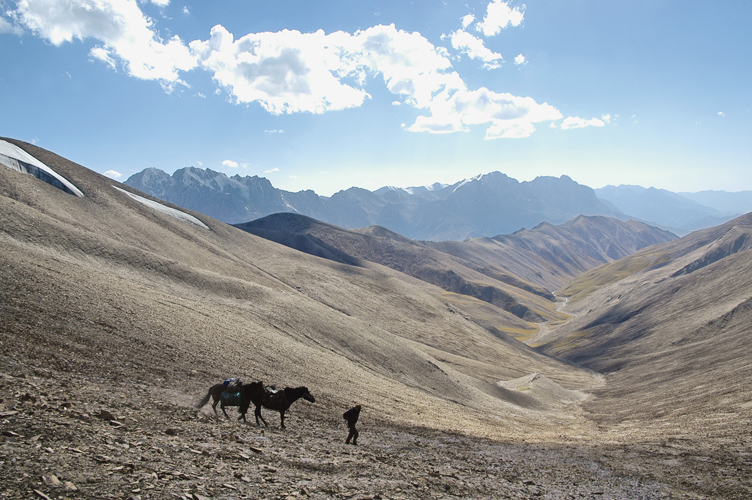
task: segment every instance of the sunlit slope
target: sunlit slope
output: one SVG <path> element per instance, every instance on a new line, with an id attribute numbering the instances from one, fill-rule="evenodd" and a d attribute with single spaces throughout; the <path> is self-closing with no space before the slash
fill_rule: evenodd
<path id="1" fill-rule="evenodd" d="M 3 357 L 27 364 L 74 371 L 84 376 L 120 379 L 137 367 L 141 383 L 166 385 L 198 396 L 209 384 L 229 375 L 284 385 L 308 385 L 322 405 L 343 406 L 356 401 L 378 410 L 378 416 L 403 422 L 486 434 L 519 432 L 528 424 L 551 430 L 567 416 L 546 412 L 532 399 L 497 386 L 495 382 L 538 372 L 570 389 L 588 388 L 594 382 L 586 372 L 538 354 L 518 342 L 496 336 L 454 307 L 441 289 L 377 265 L 358 267 L 311 256 L 254 236 L 194 212 L 209 230 L 168 216 L 134 200 L 111 186 L 132 190 L 54 154 L 28 144 L 17 143 L 40 160 L 62 174 L 84 192 L 85 198 L 76 198 L 29 176 L 0 167 L 0 298 Z"/>
<path id="2" fill-rule="evenodd" d="M 632 220 L 626 222 L 603 216 L 580 216 L 556 226 L 544 222 L 530 230 L 524 229 L 509 235 L 500 235 L 493 238 L 476 238 L 461 242 L 426 243 L 433 247 L 463 260 L 479 272 L 492 276 L 498 275 L 502 276 L 509 275 L 551 291 L 556 290 L 584 272 L 605 263 L 620 259 L 650 245 L 671 241 L 676 238 L 672 233 Z"/>
<path id="3" fill-rule="evenodd" d="M 565 311 L 577 315 L 571 322 L 554 332 L 540 348 L 543 352 L 564 358 L 588 368 L 609 374 L 609 382 L 590 407 L 605 419 L 636 421 L 642 418 L 676 426 L 686 418 L 711 420 L 721 414 L 749 414 L 752 376 L 752 278 L 752 213 L 720 226 L 697 232 L 669 243 L 648 248 L 634 255 L 586 273 L 559 293 L 577 298 Z"/>
<path id="4" fill-rule="evenodd" d="M 278 213 L 258 220 L 236 225 L 241 229 L 311 254 L 349 264 L 362 266 L 369 262 L 382 265 L 441 288 L 450 294 L 461 295 L 487 303 L 496 310 L 497 321 L 494 327 L 500 330 L 511 329 L 536 329 L 531 323 L 558 319 L 562 316 L 556 312 L 553 295 L 541 288 L 518 279 L 512 284 L 481 273 L 460 261 L 421 242 L 408 239 L 384 228 L 376 226 L 355 230 L 344 229 L 296 214 Z M 457 304 L 470 304 L 474 301 L 461 299 Z"/>

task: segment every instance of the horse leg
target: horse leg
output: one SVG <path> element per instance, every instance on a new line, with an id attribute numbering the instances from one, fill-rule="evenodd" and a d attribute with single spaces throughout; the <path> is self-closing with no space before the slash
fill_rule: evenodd
<path id="1" fill-rule="evenodd" d="M 268 427 L 268 423 L 264 420 L 261 414 L 261 407 L 259 404 L 255 409 L 255 413 L 256 421 L 257 425 L 261 425 L 259 423 L 259 418 L 263 422 L 266 427 Z"/>
<path id="2" fill-rule="evenodd" d="M 281 429 L 285 429 L 284 420 L 285 416 L 285 412 L 283 409 L 281 412 L 280 410 L 281 424 Z"/>
<path id="3" fill-rule="evenodd" d="M 215 399 L 213 404 L 212 407 L 215 414 L 216 419 L 219 419 L 217 410 L 216 409 L 217 405 L 218 405 L 220 400 L 219 399 Z"/>
<path id="4" fill-rule="evenodd" d="M 222 411 L 228 420 L 230 420 L 230 418 L 226 412 L 224 403 L 220 405 L 220 407 Z"/>

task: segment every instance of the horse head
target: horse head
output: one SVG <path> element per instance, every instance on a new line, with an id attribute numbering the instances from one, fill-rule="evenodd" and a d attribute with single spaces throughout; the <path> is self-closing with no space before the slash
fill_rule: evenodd
<path id="1" fill-rule="evenodd" d="M 315 403 L 315 399 L 313 396 L 306 387 L 302 387 L 303 392 L 302 394 L 302 398 L 312 403 Z"/>

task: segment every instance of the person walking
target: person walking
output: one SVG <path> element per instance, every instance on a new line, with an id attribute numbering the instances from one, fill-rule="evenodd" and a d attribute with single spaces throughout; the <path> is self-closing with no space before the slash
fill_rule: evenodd
<path id="1" fill-rule="evenodd" d="M 359 433 L 355 426 L 355 425 L 358 420 L 361 409 L 361 405 L 358 404 L 343 414 L 343 416 L 347 423 L 349 430 L 348 436 L 346 440 L 346 444 L 349 444 L 351 440 L 353 445 L 357 445 L 357 440 Z"/>

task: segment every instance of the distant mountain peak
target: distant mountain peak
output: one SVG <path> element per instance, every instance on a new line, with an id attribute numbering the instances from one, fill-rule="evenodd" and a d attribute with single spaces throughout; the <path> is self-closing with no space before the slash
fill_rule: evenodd
<path id="1" fill-rule="evenodd" d="M 344 228 L 359 228 L 378 225 L 412 239 L 434 241 L 457 240 L 510 233 L 522 227 L 532 227 L 544 221 L 559 224 L 580 214 L 619 216 L 620 214 L 598 199 L 591 188 L 577 183 L 567 176 L 555 177 L 541 177 L 522 183 L 498 171 L 477 175 L 450 186 L 440 183 L 407 189 L 387 186 L 375 191 L 354 187 L 336 193 L 330 197 L 319 196 L 311 190 L 293 193 L 275 188 L 267 178 L 231 176 L 208 169 L 187 167 L 178 170 L 171 176 L 153 170 L 131 176 L 125 184 L 179 206 L 205 214 L 231 224 L 243 223 L 276 213 L 296 213 Z"/>

